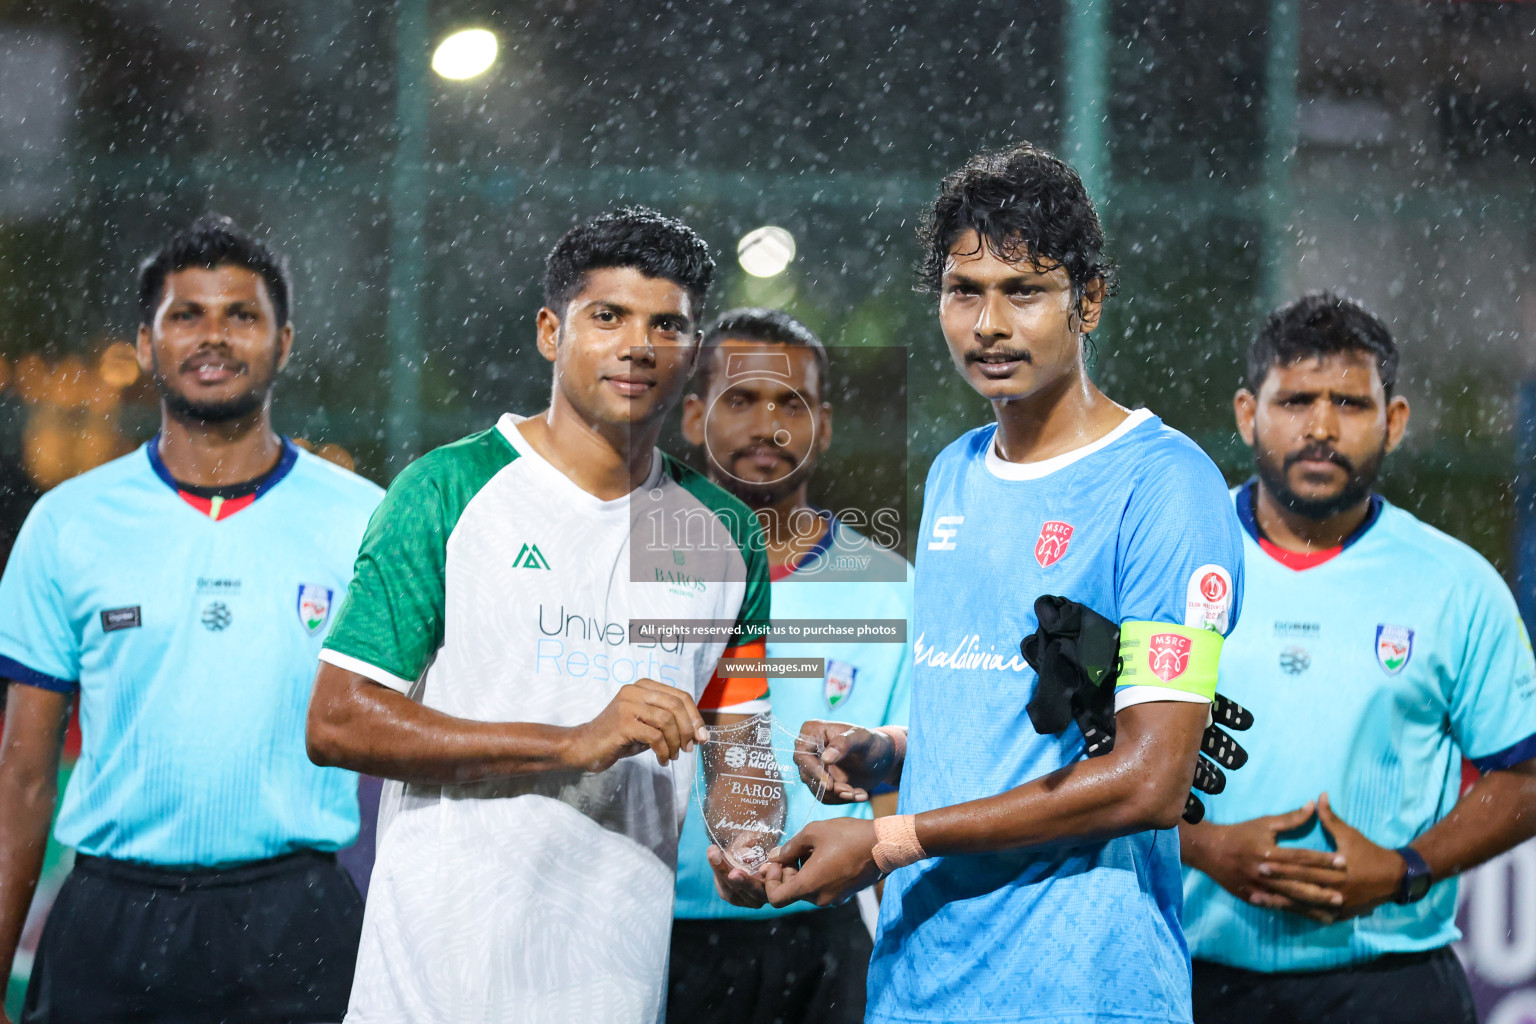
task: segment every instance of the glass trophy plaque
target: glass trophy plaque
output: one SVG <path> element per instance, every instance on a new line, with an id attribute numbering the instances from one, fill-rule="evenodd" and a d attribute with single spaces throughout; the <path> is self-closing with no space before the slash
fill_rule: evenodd
<path id="1" fill-rule="evenodd" d="M 694 781 L 696 802 L 710 841 L 721 849 L 730 864 L 753 873 L 766 862 L 770 853 L 801 828 L 811 815 L 791 813 L 789 795 L 791 787 L 803 785 L 793 759 L 798 742 L 807 751 L 816 749 L 810 741 L 781 727 L 767 712 L 735 724 L 710 726 L 710 739 L 699 745 L 699 762 Z M 807 795 L 819 801 L 822 792 L 814 791 Z"/>

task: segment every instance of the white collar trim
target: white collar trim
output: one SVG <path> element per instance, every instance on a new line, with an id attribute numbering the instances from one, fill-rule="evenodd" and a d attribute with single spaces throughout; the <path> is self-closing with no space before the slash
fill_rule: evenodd
<path id="1" fill-rule="evenodd" d="M 598 498 L 583 489 L 541 455 L 534 448 L 521 434 L 517 425 L 529 417 L 513 413 L 505 413 L 495 425 L 498 431 L 518 455 L 563 481 L 579 495 L 584 496 L 597 508 L 617 507 L 626 504 L 634 494 L 657 487 L 660 483 L 663 470 L 663 461 L 659 449 L 652 448 L 652 463 L 646 479 L 637 489 L 624 496 L 607 501 Z"/>
<path id="2" fill-rule="evenodd" d="M 1117 442 L 1137 427 L 1150 420 L 1153 415 L 1149 409 L 1140 408 L 1133 411 L 1118 425 L 1106 435 L 1081 447 L 1051 458 L 1034 462 L 1018 463 L 1005 460 L 998 454 L 996 446 L 996 428 L 988 438 L 985 462 L 987 469 L 996 477 L 1006 480 L 1037 480 L 1063 469 Z"/>

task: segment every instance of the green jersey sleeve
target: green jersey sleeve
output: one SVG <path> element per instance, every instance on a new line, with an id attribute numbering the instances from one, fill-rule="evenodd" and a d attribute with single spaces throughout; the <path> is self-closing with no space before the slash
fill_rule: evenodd
<path id="1" fill-rule="evenodd" d="M 734 647 L 761 639 L 768 633 L 770 619 L 770 580 L 766 550 L 766 541 L 756 514 L 744 503 L 673 457 L 664 454 L 665 470 L 675 482 L 715 515 L 727 528 L 738 553 L 745 563 L 745 591 L 735 619 L 735 635 L 727 647 Z"/>
<path id="2" fill-rule="evenodd" d="M 325 643 L 320 659 L 406 693 L 419 679 L 444 639 L 446 545 L 465 507 L 493 476 L 518 457 L 514 449 L 492 428 L 430 452 L 406 468 L 391 485 L 365 532 L 346 598 Z"/>

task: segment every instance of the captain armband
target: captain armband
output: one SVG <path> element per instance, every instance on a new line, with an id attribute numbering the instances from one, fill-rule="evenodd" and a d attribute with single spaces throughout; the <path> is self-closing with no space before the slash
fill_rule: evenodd
<path id="1" fill-rule="evenodd" d="M 1217 632 L 1165 623 L 1133 620 L 1121 623 L 1119 651 L 1122 662 L 1115 688 L 1145 685 L 1186 692 L 1209 701 L 1214 699 L 1223 637 Z"/>

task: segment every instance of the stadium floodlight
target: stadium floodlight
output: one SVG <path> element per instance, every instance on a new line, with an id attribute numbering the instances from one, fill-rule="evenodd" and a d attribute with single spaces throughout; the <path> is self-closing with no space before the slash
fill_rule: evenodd
<path id="1" fill-rule="evenodd" d="M 441 77 L 452 80 L 467 80 L 483 73 L 494 63 L 498 53 L 498 43 L 495 35 L 486 29 L 472 28 L 457 31 L 444 38 L 438 45 L 432 57 L 431 68 Z"/>
<path id="2" fill-rule="evenodd" d="M 753 230 L 742 237 L 738 243 L 737 252 L 740 265 L 747 273 L 760 278 L 769 278 L 782 274 L 795 257 L 796 249 L 793 236 L 785 229 L 775 226 L 764 226 Z"/>

